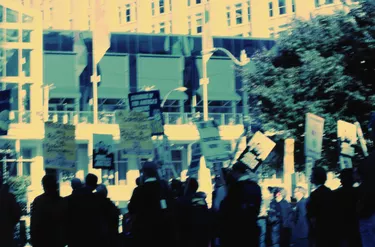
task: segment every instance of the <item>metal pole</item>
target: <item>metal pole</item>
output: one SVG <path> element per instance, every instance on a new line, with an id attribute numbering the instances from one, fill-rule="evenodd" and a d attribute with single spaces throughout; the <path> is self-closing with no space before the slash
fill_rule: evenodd
<path id="1" fill-rule="evenodd" d="M 95 25 L 92 29 L 92 61 L 93 67 L 91 80 L 93 89 L 93 123 L 96 124 L 98 123 L 98 89 L 97 84 L 100 80 L 100 77 L 98 77 L 97 72 L 97 67 L 95 59 L 95 42 L 94 37 Z M 91 24 L 92 26 L 95 22 L 95 10 L 94 8 L 91 14 Z"/>
<path id="2" fill-rule="evenodd" d="M 203 58 L 202 61 L 202 69 L 203 77 L 200 81 L 201 86 L 202 84 L 203 96 L 203 119 L 204 121 L 208 121 L 208 86 L 209 80 L 207 77 L 207 65 L 208 59 Z"/>

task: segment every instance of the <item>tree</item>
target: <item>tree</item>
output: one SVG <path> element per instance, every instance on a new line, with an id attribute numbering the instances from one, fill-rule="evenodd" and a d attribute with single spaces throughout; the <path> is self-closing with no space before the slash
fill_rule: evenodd
<path id="1" fill-rule="evenodd" d="M 295 138 L 297 168 L 304 169 L 304 154 L 303 147 L 305 123 L 305 114 L 309 112 L 325 118 L 325 133 L 323 143 L 323 156 L 319 163 L 333 170 L 338 168 L 337 121 L 341 120 L 352 122 L 359 121 L 363 127 L 367 126 L 370 114 L 375 104 L 375 85 L 374 81 L 375 75 L 375 4 L 369 0 L 360 2 L 359 6 L 352 9 L 347 13 L 341 11 L 329 16 L 319 16 L 313 17 L 309 20 L 294 20 L 291 25 L 291 29 L 281 34 L 276 43 L 277 52 L 267 51 L 266 50 L 256 53 L 252 59 L 253 70 L 243 70 L 246 89 L 249 93 L 250 102 L 257 100 L 250 107 L 250 112 L 258 112 L 252 117 L 259 118 L 264 131 L 269 130 L 285 131 L 284 135 L 277 137 L 283 139 L 289 137 Z M 367 128 L 363 128 L 364 134 L 368 136 Z"/>

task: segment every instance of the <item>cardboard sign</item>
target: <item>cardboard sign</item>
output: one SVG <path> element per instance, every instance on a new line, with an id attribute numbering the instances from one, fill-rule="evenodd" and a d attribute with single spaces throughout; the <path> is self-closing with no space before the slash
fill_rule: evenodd
<path id="1" fill-rule="evenodd" d="M 62 124 L 50 122 L 45 122 L 45 136 L 43 146 L 44 165 L 45 169 L 56 169 L 72 171 L 76 171 L 76 154 L 75 131 L 75 125 Z"/>
<path id="2" fill-rule="evenodd" d="M 221 139 L 218 127 L 215 122 L 212 120 L 205 122 L 198 122 L 196 123 L 199 133 L 202 152 L 207 162 L 212 162 L 225 161 L 230 159 L 230 155 L 227 149 L 225 143 Z"/>
<path id="3" fill-rule="evenodd" d="M 337 123 L 337 134 L 340 141 L 350 143 L 348 144 L 352 145 L 357 143 L 357 127 L 353 124 L 340 120 Z"/>
<path id="4" fill-rule="evenodd" d="M 93 168 L 98 169 L 98 168 L 105 169 L 113 169 L 114 165 L 114 159 L 113 140 L 113 136 L 111 135 L 97 134 L 93 134 L 93 143 L 94 147 L 93 154 Z"/>
<path id="5" fill-rule="evenodd" d="M 151 125 L 152 135 L 164 135 L 164 122 L 162 112 L 160 105 L 161 104 L 160 99 L 160 94 L 159 90 L 154 90 L 152 91 L 147 91 L 134 93 L 130 93 L 128 96 L 129 100 L 129 104 L 130 110 L 137 112 L 142 112 L 146 113 L 150 121 Z"/>
<path id="6" fill-rule="evenodd" d="M 200 161 L 201 155 L 202 157 L 200 143 L 193 143 L 191 146 L 191 153 L 190 164 L 188 168 L 187 175 L 187 176 L 191 177 L 198 178 L 198 174 L 200 166 Z"/>
<path id="7" fill-rule="evenodd" d="M 239 161 L 246 165 L 250 168 L 252 172 L 256 172 L 256 171 L 261 164 L 268 156 L 276 145 L 276 143 L 274 142 L 262 133 L 259 131 L 254 134 L 254 135 L 249 142 L 248 145 L 244 151 L 237 160 Z"/>
<path id="8" fill-rule="evenodd" d="M 313 114 L 307 112 L 306 116 L 305 137 L 305 156 L 307 156 L 315 159 L 316 160 L 321 158 L 322 146 L 323 141 L 324 125 L 324 118 L 322 118 Z"/>
<path id="9" fill-rule="evenodd" d="M 121 154 L 122 158 L 126 158 L 131 157 L 148 159 L 153 158 L 154 146 L 151 137 L 151 129 L 150 122 L 146 114 L 141 112 L 131 112 L 123 110 L 116 110 L 116 120 L 119 125 L 120 131 L 120 144 Z"/>

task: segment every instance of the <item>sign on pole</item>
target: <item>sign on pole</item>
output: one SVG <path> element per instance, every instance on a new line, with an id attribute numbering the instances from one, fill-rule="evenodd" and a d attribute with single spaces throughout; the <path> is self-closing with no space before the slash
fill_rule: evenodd
<path id="1" fill-rule="evenodd" d="M 305 156 L 311 157 L 315 160 L 320 159 L 321 157 L 323 139 L 324 127 L 324 118 L 322 118 L 316 115 L 307 112 L 306 116 L 305 137 Z"/>
<path id="2" fill-rule="evenodd" d="M 45 169 L 56 169 L 72 171 L 76 171 L 76 154 L 75 131 L 75 125 L 62 124 L 50 122 L 45 122 L 45 136 L 43 146 L 44 165 Z"/>
<path id="3" fill-rule="evenodd" d="M 150 122 L 146 114 L 141 112 L 131 112 L 124 110 L 116 110 L 116 120 L 119 125 L 120 131 L 120 142 L 121 156 L 124 158 L 134 157 L 148 159 L 153 157 L 154 146 L 151 137 L 151 129 Z"/>
<path id="4" fill-rule="evenodd" d="M 147 114 L 147 116 L 151 122 L 152 135 L 164 135 L 164 124 L 162 112 L 160 105 L 161 104 L 160 99 L 160 94 L 159 90 L 154 90 L 152 91 L 148 91 L 132 93 L 129 93 L 128 97 L 129 99 L 129 106 L 131 111 L 139 112 L 143 112 Z"/>
<path id="5" fill-rule="evenodd" d="M 251 170 L 251 171 L 255 173 L 258 168 L 261 164 L 268 156 L 271 152 L 274 147 L 275 147 L 276 143 L 274 142 L 266 136 L 261 132 L 257 131 L 251 139 L 243 153 L 242 153 L 238 159 L 238 161 L 239 161 L 248 166 Z"/>
<path id="6" fill-rule="evenodd" d="M 98 169 L 108 169 L 110 170 L 114 168 L 114 156 L 113 141 L 113 137 L 112 135 L 100 134 L 93 134 L 93 142 L 94 146 L 93 155 L 93 168 Z"/>
<path id="7" fill-rule="evenodd" d="M 196 123 L 200 137 L 201 149 L 206 161 L 209 162 L 214 162 L 225 161 L 230 159 L 230 155 L 225 146 L 225 143 L 221 139 L 218 127 L 214 121 L 210 120 L 205 122 L 198 122 Z"/>
<path id="8" fill-rule="evenodd" d="M 352 145 L 357 143 L 357 128 L 355 124 L 353 124 L 340 120 L 337 123 L 337 133 L 340 145 L 340 165 L 341 169 L 350 168 L 352 168 L 352 164 L 351 157 L 353 157 L 355 153 L 354 147 Z"/>

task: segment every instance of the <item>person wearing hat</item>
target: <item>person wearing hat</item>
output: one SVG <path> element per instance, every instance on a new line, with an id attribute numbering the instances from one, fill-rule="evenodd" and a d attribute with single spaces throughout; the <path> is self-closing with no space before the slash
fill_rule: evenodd
<path id="1" fill-rule="evenodd" d="M 255 176 L 251 177 L 249 172 L 249 167 L 242 163 L 240 162 L 233 165 L 231 174 L 235 180 L 230 187 L 229 186 L 227 195 L 221 204 L 219 213 L 220 215 L 220 244 L 222 247 L 237 246 L 259 246 L 259 240 L 260 230 L 257 224 L 257 221 L 260 210 L 262 200 L 261 189 L 255 180 L 254 182 Z"/>
<path id="2" fill-rule="evenodd" d="M 153 246 L 173 246 L 174 235 L 170 214 L 172 196 L 167 184 L 159 179 L 158 176 L 157 165 L 153 162 L 144 162 L 142 169 L 142 176 L 143 180 L 139 186 L 134 190 L 128 206 L 129 213 L 136 218 L 133 223 L 133 234 L 134 246 L 138 247 Z"/>

